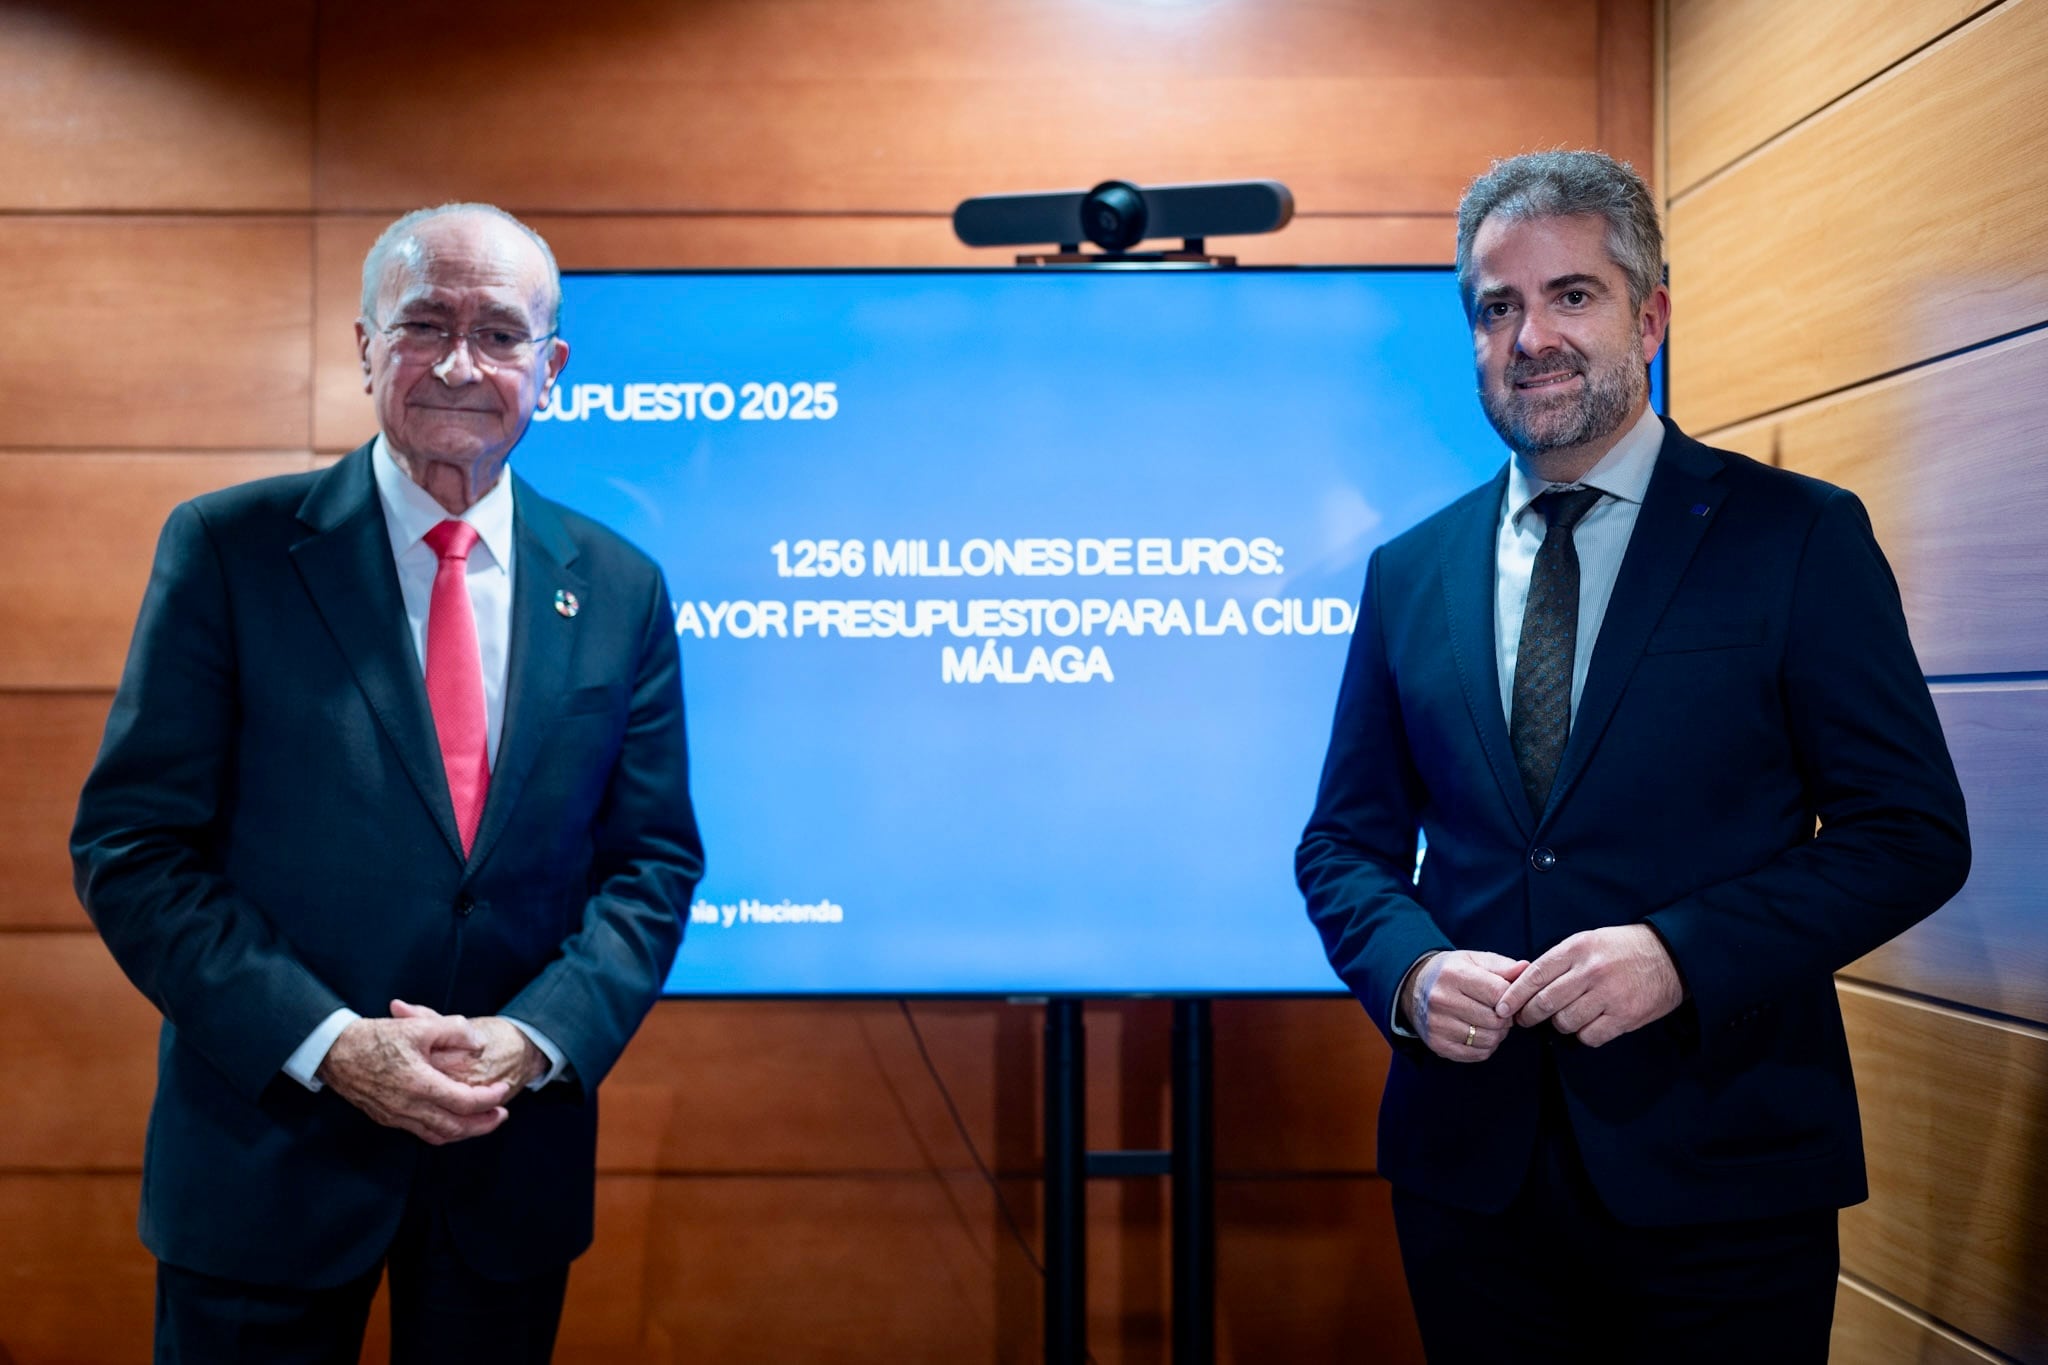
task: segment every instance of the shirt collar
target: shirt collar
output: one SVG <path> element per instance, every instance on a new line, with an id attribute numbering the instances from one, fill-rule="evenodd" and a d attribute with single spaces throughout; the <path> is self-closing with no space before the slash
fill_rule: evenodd
<path id="1" fill-rule="evenodd" d="M 375 482 L 396 553 L 402 555 L 421 542 L 425 535 L 442 521 L 450 519 L 448 512 L 397 466 L 381 434 L 373 440 L 372 463 Z M 476 529 L 480 540 L 500 568 L 510 564 L 513 510 L 509 471 L 502 471 L 496 484 L 459 518 Z"/>
<path id="2" fill-rule="evenodd" d="M 1663 440 L 1664 427 L 1656 412 L 1646 405 L 1643 414 L 1589 472 L 1574 485 L 1551 484 L 1538 477 L 1518 453 L 1510 461 L 1506 497 L 1509 522 L 1518 522 L 1535 498 L 1555 487 L 1592 487 L 1619 500 L 1640 504 L 1644 499 Z"/>

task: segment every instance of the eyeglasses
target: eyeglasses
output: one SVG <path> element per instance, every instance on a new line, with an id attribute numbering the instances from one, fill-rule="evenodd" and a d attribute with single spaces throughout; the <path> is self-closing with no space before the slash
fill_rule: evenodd
<path id="1" fill-rule="evenodd" d="M 474 358 L 493 365 L 517 364 L 525 359 L 529 349 L 556 337 L 555 330 L 534 337 L 514 327 L 484 326 L 457 333 L 429 321 L 401 320 L 376 329 L 386 338 L 394 354 L 409 361 L 438 361 L 449 354 L 458 338 L 466 342 Z"/>

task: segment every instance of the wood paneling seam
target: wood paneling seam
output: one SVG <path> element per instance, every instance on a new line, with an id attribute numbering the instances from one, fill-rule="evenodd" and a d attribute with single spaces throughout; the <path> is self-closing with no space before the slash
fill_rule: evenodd
<path id="1" fill-rule="evenodd" d="M 823 1181 L 857 1179 L 919 1184 L 937 1178 L 986 1186 L 986 1181 L 972 1165 L 955 1168 L 803 1168 L 795 1167 L 739 1168 L 616 1166 L 599 1162 L 599 1178 L 721 1181 L 744 1180 L 788 1180 Z M 1300 1183 L 1335 1183 L 1376 1184 L 1385 1181 L 1376 1171 L 1297 1170 L 1278 1168 L 1267 1171 L 1215 1171 L 1218 1183 L 1252 1186 Z M 998 1170 L 994 1176 L 999 1183 L 1034 1182 L 1043 1179 L 1043 1172 L 1036 1167 L 1019 1170 Z M 1094 1178 L 1091 1184 L 1132 1184 L 1169 1178 L 1163 1175 L 1109 1182 Z M 0 1168 L 0 1174 L 41 1174 L 58 1168 Z M 137 1174 L 141 1168 L 107 1168 L 107 1174 Z M 68 1174 L 79 1168 L 63 1168 Z"/>
<path id="2" fill-rule="evenodd" d="M 1922 1309 L 1902 1299 L 1852 1272 L 1842 1270 L 1838 1277 L 1841 1282 L 1879 1302 L 1928 1331 L 1966 1349 L 1977 1352 L 2000 1365 L 2026 1365 L 2020 1361 L 1932 1316 Z"/>
<path id="3" fill-rule="evenodd" d="M 57 208 L 9 207 L 0 209 L 0 221 L 40 221 L 75 219 L 83 223 L 98 223 L 103 221 L 130 222 L 145 220 L 159 220 L 167 223 L 216 221 L 293 223 L 319 216 L 316 212 L 272 208 L 250 209 L 220 208 L 92 208 L 63 207 Z"/>
<path id="4" fill-rule="evenodd" d="M 2048 1028 L 2012 1017 L 1975 1009 L 1951 1001 L 1939 1000 L 1889 986 L 1838 974 L 1835 981 L 1839 990 L 1908 1008 L 1918 1009 L 1977 1025 L 2019 1035 L 2037 1042 L 2048 1043 Z"/>
<path id="5" fill-rule="evenodd" d="M 1984 691 L 1989 692 L 2024 692 L 2048 690 L 2048 673 L 2012 673 L 1975 675 L 1931 676 L 1927 679 L 1931 691 L 1936 693 Z"/>
<path id="6" fill-rule="evenodd" d="M 1669 144 L 1669 10 L 1670 0 L 1656 0 L 1653 35 L 1653 141 L 1654 153 L 1652 173 L 1654 190 L 1658 201 L 1661 219 L 1668 223 L 1670 197 L 1668 192 Z"/>
<path id="7" fill-rule="evenodd" d="M 798 209 L 770 207 L 722 207 L 527 209 L 514 205 L 509 211 L 550 219 L 634 220 L 771 218 L 776 219 L 926 219 L 951 220 L 952 209 L 873 208 Z M 1439 208 L 1400 208 L 1357 210 L 1296 210 L 1295 219 L 1439 219 L 1455 221 L 1457 213 Z M 159 217 L 280 217 L 276 210 L 200 210 L 184 212 L 109 210 L 106 216 Z M 395 217 L 410 210 L 395 208 L 353 208 L 316 211 L 310 217 L 331 221 Z M 77 210 L 0 210 L 0 217 L 102 216 L 97 212 L 81 216 Z"/>
<path id="8" fill-rule="evenodd" d="M 1863 92 L 1890 79 L 1922 61 L 1936 48 L 1954 38 L 1964 30 L 1986 19 L 2015 0 L 1996 0 L 1992 4 L 1935 35 L 1891 64 L 1873 73 L 1749 149 L 1667 197 L 1667 206 L 1673 205 L 1746 165 L 1802 129 Z"/>
<path id="9" fill-rule="evenodd" d="M 2048 319 L 2043 319 L 1961 346 L 1843 384 L 1803 396 L 1791 401 L 1716 423 L 1713 427 L 1700 430 L 1694 438 L 1712 446 L 1719 434 L 1743 425 L 1785 415 L 1797 409 L 1841 398 L 1858 390 L 2037 333 L 2048 330 Z"/>

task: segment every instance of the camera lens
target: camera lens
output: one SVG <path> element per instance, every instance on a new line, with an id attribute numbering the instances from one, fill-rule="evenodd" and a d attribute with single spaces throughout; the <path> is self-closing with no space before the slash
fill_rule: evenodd
<path id="1" fill-rule="evenodd" d="M 1141 189 L 1128 182 L 1112 180 L 1097 185 L 1083 200 L 1080 216 L 1085 236 L 1092 242 L 1109 252 L 1122 252 L 1144 239 L 1146 226 L 1147 208 Z"/>

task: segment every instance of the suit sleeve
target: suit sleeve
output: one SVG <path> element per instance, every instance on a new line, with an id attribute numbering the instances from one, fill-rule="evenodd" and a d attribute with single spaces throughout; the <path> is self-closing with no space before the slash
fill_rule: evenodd
<path id="1" fill-rule="evenodd" d="M 1395 999 L 1401 980 L 1422 954 L 1454 947 L 1414 895 L 1413 877 L 1423 790 L 1408 745 L 1386 647 L 1380 551 L 1369 562 L 1358 625 L 1351 641 L 1315 807 L 1296 853 L 1296 878 L 1333 968 L 1396 1046 L 1415 1046 L 1412 1037 L 1393 1033 Z"/>
<path id="2" fill-rule="evenodd" d="M 1931 913 L 1961 889 L 1971 862 L 1964 801 L 1924 677 L 1911 645 L 1897 587 L 1858 499 L 1838 489 L 1821 506 L 1803 552 L 1794 586 L 1781 688 L 1789 738 L 1819 825 L 1816 835 L 1747 875 L 1699 891 L 1647 916 L 1674 956 L 1710 1040 L 1715 1027 L 1842 968 Z"/>
<path id="3" fill-rule="evenodd" d="M 501 1011 L 541 1031 L 560 1048 L 585 1094 L 604 1079 L 658 995 L 681 942 L 687 908 L 705 864 L 689 792 L 680 660 L 667 588 L 657 572 L 646 608 L 625 733 L 593 830 L 592 893 L 586 902 L 578 930 L 564 943 L 561 953 Z"/>
<path id="4" fill-rule="evenodd" d="M 343 1001 L 299 962 L 263 911 L 237 894 L 222 872 L 220 841 L 232 796 L 237 724 L 237 670 L 227 586 L 210 527 L 189 502 L 174 510 L 163 531 L 127 661 L 97 759 L 82 791 L 71 842 L 76 892 L 120 967 L 180 1034 L 252 1100 L 277 1077 L 285 1060 Z"/>

